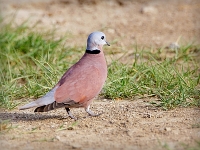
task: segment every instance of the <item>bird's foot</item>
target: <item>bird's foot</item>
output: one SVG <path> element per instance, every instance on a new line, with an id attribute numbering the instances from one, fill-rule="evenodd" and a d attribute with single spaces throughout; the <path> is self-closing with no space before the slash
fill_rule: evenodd
<path id="1" fill-rule="evenodd" d="M 87 112 L 90 116 L 95 117 L 102 115 L 103 113 L 96 114 L 91 111 Z"/>
<path id="2" fill-rule="evenodd" d="M 75 118 L 72 114 L 70 110 L 70 108 L 65 108 L 68 114 L 68 116 L 72 119 L 77 120 L 77 118 Z"/>
<path id="3" fill-rule="evenodd" d="M 100 115 L 104 113 L 102 113 L 96 114 L 90 110 L 90 107 L 89 106 L 85 109 L 86 111 L 90 116 L 95 117 Z"/>

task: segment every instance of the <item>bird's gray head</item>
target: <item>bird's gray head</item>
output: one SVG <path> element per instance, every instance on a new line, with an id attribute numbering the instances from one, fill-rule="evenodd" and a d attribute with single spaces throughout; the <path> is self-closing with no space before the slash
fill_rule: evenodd
<path id="1" fill-rule="evenodd" d="M 106 37 L 104 33 L 103 32 L 95 31 L 97 32 L 93 32 L 88 36 L 87 43 L 87 49 L 85 50 L 91 50 L 89 51 L 97 50 L 101 50 L 102 46 L 106 44 L 106 45 L 110 46 L 110 44 L 106 41 Z"/>

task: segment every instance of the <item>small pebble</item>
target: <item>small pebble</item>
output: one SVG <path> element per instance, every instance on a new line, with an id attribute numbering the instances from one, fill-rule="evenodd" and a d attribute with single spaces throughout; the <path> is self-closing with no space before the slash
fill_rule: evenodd
<path id="1" fill-rule="evenodd" d="M 55 138 L 60 141 L 60 136 L 56 136 Z"/>
<path id="2" fill-rule="evenodd" d="M 172 43 L 167 47 L 172 50 L 176 50 L 180 48 L 179 44 L 175 42 L 173 43 Z"/>
<path id="3" fill-rule="evenodd" d="M 141 9 L 141 13 L 144 14 L 157 14 L 157 12 L 158 12 L 156 8 L 152 6 L 145 6 Z"/>
<path id="4" fill-rule="evenodd" d="M 169 131 L 167 132 L 171 131 L 171 128 L 170 127 L 165 127 L 165 131 Z"/>

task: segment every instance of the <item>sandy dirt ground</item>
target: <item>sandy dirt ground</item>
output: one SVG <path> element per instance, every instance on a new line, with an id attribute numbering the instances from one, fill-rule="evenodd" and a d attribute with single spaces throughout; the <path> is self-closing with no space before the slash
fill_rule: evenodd
<path id="1" fill-rule="evenodd" d="M 131 149 L 129 150 L 138 149 L 167 149 L 166 147 L 172 149 L 181 150 L 189 147 L 195 146 L 195 141 L 200 139 L 199 121 L 200 121 L 199 116 L 200 112 L 199 108 L 180 108 L 168 111 L 163 111 L 150 105 L 147 100 L 128 101 L 120 101 L 98 100 L 94 102 L 91 109 L 97 113 L 104 113 L 97 117 L 88 117 L 86 113 L 83 109 L 72 109 L 74 116 L 79 117 L 77 121 L 68 118 L 65 109 L 60 109 L 46 113 L 34 114 L 34 109 L 28 110 L 22 112 L 17 110 L 9 111 L 4 111 L 0 114 L 0 118 L 5 120 L 10 119 L 12 123 L 12 129 L 5 133 L 0 135 L 1 149 L 14 149 L 18 150 L 25 149 L 97 149 L 108 149 L 106 150 L 115 149 Z"/>
<path id="2" fill-rule="evenodd" d="M 103 99 L 99 99 L 94 101 L 91 108 L 95 113 L 104 113 L 97 117 L 88 117 L 83 109 L 72 109 L 73 114 L 79 119 L 76 121 L 68 118 L 64 109 L 60 109 L 46 113 L 34 113 L 33 109 L 22 111 L 16 109 L 12 110 L 0 110 L 0 120 L 11 120 L 7 125 L 11 126 L 10 130 L 2 130 L 0 136 L 0 149 L 7 150 L 11 149 L 20 150 L 25 149 L 29 150 L 36 149 L 76 149 L 80 150 L 85 149 L 124 149 L 136 150 L 139 149 L 164 149 L 180 150 L 195 146 L 200 139 L 200 108 L 178 108 L 171 110 L 165 111 L 151 105 L 149 102 L 156 99 L 149 98 L 130 100 L 118 100 L 114 101 Z M 167 46 L 171 43 L 176 42 L 180 45 L 185 45 L 193 42 L 200 45 L 200 0 L 179 0 L 175 1 L 153 0 L 137 0 L 133 1 L 129 0 L 110 0 L 106 1 L 90 0 L 42 0 L 0 0 L 0 11 L 2 16 L 9 19 L 11 14 L 15 13 L 14 25 L 18 25 L 29 19 L 28 26 L 38 25 L 32 29 L 38 32 L 48 29 L 56 29 L 58 38 L 67 33 L 69 37 L 66 42 L 66 45 L 73 46 L 84 46 L 89 33 L 97 30 L 104 31 L 112 45 L 113 51 L 118 51 L 132 50 L 134 44 L 150 47 L 162 47 Z"/>

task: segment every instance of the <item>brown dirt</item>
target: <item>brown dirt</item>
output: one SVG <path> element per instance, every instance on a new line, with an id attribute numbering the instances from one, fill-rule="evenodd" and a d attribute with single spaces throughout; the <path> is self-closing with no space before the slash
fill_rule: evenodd
<path id="1" fill-rule="evenodd" d="M 192 146 L 195 145 L 195 140 L 200 139 L 200 133 L 199 126 L 200 120 L 199 116 L 200 112 L 200 108 L 179 108 L 168 111 L 163 111 L 150 105 L 147 100 L 125 101 L 118 101 L 98 100 L 93 103 L 92 110 L 97 113 L 105 112 L 103 114 L 97 117 L 88 117 L 83 109 L 72 109 L 73 114 L 79 118 L 77 122 L 67 117 L 66 111 L 63 109 L 59 109 L 51 112 L 35 114 L 34 109 L 23 111 L 16 110 L 10 111 L 5 111 L 0 114 L 0 118 L 5 120 L 10 118 L 13 127 L 9 132 L 5 133 L 0 136 L 1 149 L 79 149 L 153 149 L 164 149 L 165 145 L 172 149 L 184 149 L 188 147 L 188 145 Z"/>
<path id="2" fill-rule="evenodd" d="M 12 125 L 11 129 L 7 132 L 1 124 L 0 144 L 2 149 L 76 149 L 169 149 L 186 149 L 195 145 L 196 141 L 200 141 L 200 108 L 178 108 L 168 111 L 164 111 L 149 104 L 150 98 L 123 101 L 95 100 L 92 106 L 92 110 L 99 113 L 104 112 L 101 116 L 95 117 L 88 117 L 83 109 L 72 109 L 73 114 L 79 118 L 77 122 L 67 117 L 66 113 L 64 109 L 59 109 L 48 113 L 34 114 L 33 109 L 22 111 L 15 109 L 11 111 L 5 110 L 1 110 L 0 115 L 1 120 L 11 120 L 7 125 Z M 179 44 L 184 45 L 193 42 L 200 43 L 200 1 L 196 0 L 159 1 L 153 0 L 130 1 L 116 0 L 105 1 L 91 0 L 79 0 L 75 1 L 65 0 L 46 0 L 42 1 L 38 0 L 31 1 L 25 0 L 1 0 L 0 8 L 2 16 L 6 16 L 11 13 L 16 12 L 15 23 L 19 24 L 30 17 L 28 25 L 32 26 L 36 21 L 38 24 L 35 30 L 38 31 L 46 29 L 56 28 L 58 37 L 67 33 L 71 36 L 65 43 L 70 46 L 84 46 L 89 33 L 96 30 L 100 30 L 106 33 L 108 41 L 111 41 L 112 45 L 110 49 L 121 51 L 133 49 L 132 45 L 136 44 L 144 46 L 163 47 L 177 41 L 180 36 Z"/>

